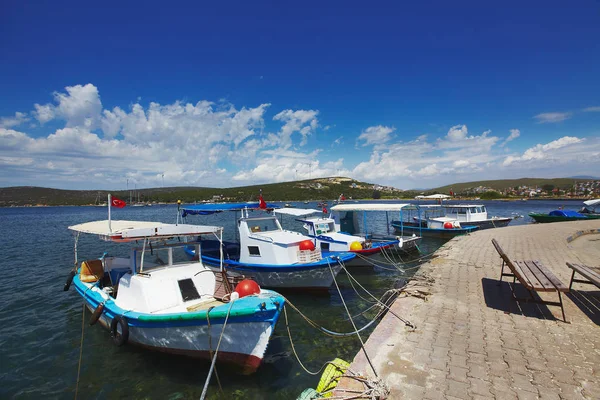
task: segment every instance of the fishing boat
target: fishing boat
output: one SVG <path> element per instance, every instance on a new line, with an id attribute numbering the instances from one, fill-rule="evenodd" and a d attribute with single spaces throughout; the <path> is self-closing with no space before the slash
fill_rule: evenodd
<path id="1" fill-rule="evenodd" d="M 335 276 L 341 270 L 342 265 L 355 257 L 353 253 L 322 254 L 321 249 L 315 245 L 311 238 L 300 233 L 283 229 L 276 216 L 269 212 L 278 207 L 272 204 L 261 206 L 261 202 L 249 203 L 202 204 L 181 206 L 183 219 L 190 215 L 206 215 L 227 211 L 241 213 L 241 217 L 237 219 L 238 236 L 239 242 L 227 242 L 203 241 L 202 259 L 205 264 L 214 267 L 220 267 L 219 253 L 224 252 L 224 268 L 230 272 L 252 278 L 263 287 L 282 289 L 296 289 L 327 290 L 333 282 Z M 186 251 L 190 257 L 197 257 L 195 249 L 187 246 Z"/>
<path id="2" fill-rule="evenodd" d="M 456 236 L 468 234 L 480 228 L 477 226 L 464 226 L 456 218 L 452 218 L 445 216 L 444 209 L 439 205 L 421 205 L 411 204 L 411 207 L 406 207 L 401 211 L 399 220 L 392 221 L 391 225 L 395 228 L 396 232 L 401 235 L 414 233 L 422 237 L 433 237 L 445 239 L 450 239 Z"/>
<path id="3" fill-rule="evenodd" d="M 200 252 L 200 241 L 196 238 L 208 235 L 222 242 L 222 228 L 218 227 L 141 221 L 109 220 L 84 223 L 68 227 L 75 233 L 75 266 L 64 286 L 65 292 L 72 285 L 83 298 L 88 310 L 93 311 L 90 324 L 98 322 L 110 331 L 113 343 L 118 346 L 130 344 L 157 351 L 210 359 L 216 354 L 216 361 L 234 365 L 246 374 L 254 372 L 260 366 L 271 335 L 286 300 L 275 292 L 262 289 L 254 281 L 246 280 L 239 282 L 227 275 L 225 269 L 215 270 L 209 269 L 200 261 L 175 262 L 174 249 L 185 246 L 193 246 Z M 132 246 L 128 257 L 105 256 L 78 262 L 78 243 L 80 234 L 96 235 L 102 240 L 114 243 L 127 243 Z"/>
<path id="4" fill-rule="evenodd" d="M 302 220 L 310 236 L 315 238 L 322 249 L 333 251 L 350 251 L 367 256 L 376 254 L 386 249 L 394 248 L 406 253 L 418 250 L 418 245 L 422 238 L 415 234 L 403 236 L 395 236 L 390 231 L 389 212 L 397 212 L 412 205 L 408 204 L 378 203 L 353 204 L 339 204 L 332 207 L 329 217 L 320 217 Z M 369 227 L 369 222 L 373 217 L 373 212 L 385 212 L 387 233 L 381 233 L 376 231 L 373 226 Z"/>
<path id="5" fill-rule="evenodd" d="M 488 219 L 488 213 L 485 205 L 481 204 L 444 204 L 440 207 L 446 212 L 444 216 L 458 221 L 463 226 L 477 226 L 480 230 L 507 226 L 513 219 L 509 217 L 499 217 L 495 216 Z"/>
<path id="6" fill-rule="evenodd" d="M 584 220 L 596 219 L 600 219 L 600 214 L 592 211 L 596 210 L 592 207 L 600 205 L 600 200 L 591 200 L 585 205 L 591 208 L 586 207 L 578 212 L 577 211 L 560 209 L 551 211 L 547 214 L 541 213 L 530 213 L 528 214 L 535 222 L 544 223 Z"/>

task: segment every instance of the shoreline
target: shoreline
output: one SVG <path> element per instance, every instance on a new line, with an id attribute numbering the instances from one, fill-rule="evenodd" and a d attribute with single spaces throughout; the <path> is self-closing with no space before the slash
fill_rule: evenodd
<path id="1" fill-rule="evenodd" d="M 525 199 L 521 198 L 509 198 L 487 199 L 479 199 L 457 197 L 447 201 L 478 202 L 488 201 L 509 202 L 534 201 L 581 201 L 581 202 L 595 198 L 596 197 L 567 198 L 529 198 Z M 105 206 L 90 204 L 63 204 L 57 205 L 37 204 L 35 205 L 16 205 L 0 206 L 0 208 L 31 208 L 54 207 L 107 207 Z M 413 198 L 384 198 L 378 199 L 363 198 L 357 199 L 346 200 L 345 202 L 363 201 L 382 202 L 390 202 L 394 201 L 403 202 L 410 202 L 416 200 Z M 271 203 L 291 203 L 318 202 L 323 201 L 332 202 L 337 201 L 334 199 L 332 200 L 270 200 Z M 151 206 L 157 206 L 176 205 L 178 202 L 170 202 L 166 203 L 152 203 Z M 184 204 L 197 204 L 187 202 Z M 217 202 L 220 203 L 229 203 L 227 202 Z"/>

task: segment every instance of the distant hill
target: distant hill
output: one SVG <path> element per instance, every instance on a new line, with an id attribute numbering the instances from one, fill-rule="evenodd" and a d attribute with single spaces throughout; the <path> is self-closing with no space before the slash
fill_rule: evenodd
<path id="1" fill-rule="evenodd" d="M 374 193 L 373 184 L 342 177 L 332 177 L 297 181 L 230 188 L 183 187 L 156 188 L 140 189 L 132 193 L 132 202 L 136 202 L 138 198 L 142 202 L 162 202 L 171 203 L 179 200 L 188 203 L 210 200 L 217 196 L 224 201 L 256 201 L 261 190 L 266 201 L 318 200 L 337 199 L 342 193 L 348 198 L 373 198 Z M 67 190 L 37 187 L 7 187 L 0 189 L 0 206 L 53 205 L 92 205 L 106 202 L 109 191 L 103 190 Z M 399 197 L 403 194 L 411 198 L 415 196 L 412 191 L 404 192 L 396 189 L 395 191 L 380 191 L 381 197 Z M 129 202 L 130 195 L 129 191 L 110 191 L 111 194 Z"/>
<path id="2" fill-rule="evenodd" d="M 584 179 L 587 180 L 600 180 L 600 178 L 599 177 L 585 176 L 574 176 L 569 178 L 580 180 Z"/>
<path id="3" fill-rule="evenodd" d="M 519 178 L 521 179 L 503 180 L 494 180 L 457 183 L 452 184 L 429 190 L 426 192 L 447 193 L 451 190 L 456 193 L 459 193 L 467 189 L 481 186 L 491 188 L 496 190 L 500 190 L 508 188 L 521 186 L 536 187 L 540 187 L 544 185 L 553 185 L 561 189 L 567 189 L 573 186 L 573 184 L 586 178 L 554 178 L 550 179 L 534 178 Z M 594 180 L 592 177 L 588 180 Z"/>

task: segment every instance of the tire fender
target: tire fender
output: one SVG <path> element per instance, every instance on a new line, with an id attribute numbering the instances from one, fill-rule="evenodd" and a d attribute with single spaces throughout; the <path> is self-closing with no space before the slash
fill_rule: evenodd
<path id="1" fill-rule="evenodd" d="M 72 283 L 74 277 L 76 273 L 76 270 L 72 270 L 69 275 L 64 285 L 63 291 L 68 291 Z"/>
<path id="2" fill-rule="evenodd" d="M 116 316 L 111 320 L 110 331 L 112 340 L 115 345 L 120 347 L 124 345 L 128 342 L 129 332 L 128 324 L 126 318 L 122 316 Z M 120 329 L 121 332 L 119 332 L 119 325 Z"/>

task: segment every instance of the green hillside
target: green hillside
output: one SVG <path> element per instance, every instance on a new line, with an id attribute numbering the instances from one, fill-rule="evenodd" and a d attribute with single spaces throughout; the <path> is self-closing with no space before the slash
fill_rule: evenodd
<path id="1" fill-rule="evenodd" d="M 479 181 L 451 184 L 427 191 L 427 193 L 449 193 L 451 189 L 455 193 L 460 193 L 465 191 L 468 189 L 481 186 L 491 188 L 499 191 L 504 189 L 525 186 L 532 188 L 537 187 L 541 187 L 544 185 L 552 185 L 564 190 L 572 187 L 574 183 L 579 182 L 590 180 L 588 179 L 558 178 L 546 179 L 538 178 L 519 178 L 521 179 L 503 180 L 497 180 Z"/>
<path id="2" fill-rule="evenodd" d="M 250 201 L 257 200 L 260 189 L 266 201 L 279 201 L 336 199 L 343 193 L 346 197 L 359 198 L 373 198 L 374 193 L 373 184 L 342 177 L 332 177 L 299 181 L 228 188 L 178 187 L 139 189 L 132 195 L 134 203 L 138 198 L 143 202 L 174 202 L 181 200 L 186 203 L 207 200 L 213 200 L 213 196 L 220 196 L 222 201 Z M 66 190 L 36 187 L 8 187 L 0 189 L 0 206 L 51 205 L 91 205 L 106 202 L 108 191 L 88 190 Z M 414 192 L 397 191 L 380 191 L 381 197 L 399 197 L 403 195 L 414 197 Z M 111 194 L 129 202 L 129 191 L 110 191 Z"/>

